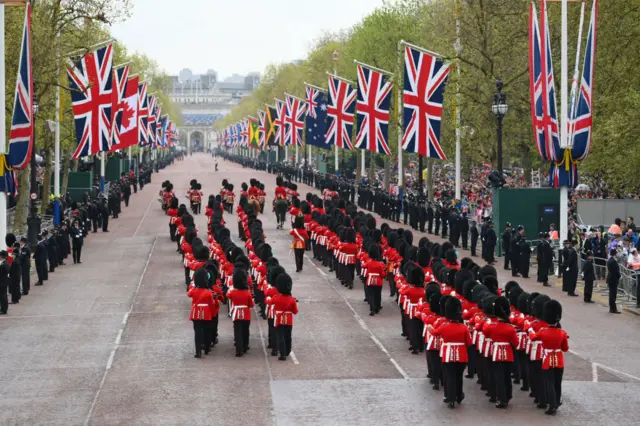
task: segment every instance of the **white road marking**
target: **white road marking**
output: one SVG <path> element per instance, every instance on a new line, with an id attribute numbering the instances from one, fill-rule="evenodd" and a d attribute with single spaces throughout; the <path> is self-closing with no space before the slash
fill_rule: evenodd
<path id="1" fill-rule="evenodd" d="M 144 221 L 146 217 L 155 198 L 154 199 L 153 195 L 146 209 L 144 214 L 139 223 L 138 227 L 137 227 L 135 233 L 134 231 L 133 237 L 135 237 L 136 236 Z"/>
<path id="2" fill-rule="evenodd" d="M 326 278 L 326 274 L 323 274 L 327 282 L 332 288 L 343 300 L 352 312 L 356 320 L 363 329 L 369 334 L 371 338 L 374 342 L 384 354 L 388 357 L 390 361 L 396 369 L 402 376 L 407 381 L 410 377 L 392 356 L 382 343 L 373 333 L 356 311 L 348 300 L 344 295 L 340 293 L 330 280 Z M 314 262 L 308 257 L 307 258 L 311 264 L 318 269 Z"/>
<path id="3" fill-rule="evenodd" d="M 597 381 L 598 383 L 598 373 L 597 369 L 598 365 L 596 363 L 592 363 L 592 382 L 596 383 Z"/>
<path id="4" fill-rule="evenodd" d="M 294 352 L 292 350 L 290 353 L 291 358 L 295 365 L 299 365 L 299 362 Z"/>
<path id="5" fill-rule="evenodd" d="M 257 322 L 259 330 L 260 339 L 263 350 L 265 356 L 265 360 L 269 377 L 270 382 L 274 380 L 269 360 L 269 356 L 265 342 L 264 335 L 261 324 L 261 321 L 258 320 Z M 254 307 L 254 311 L 257 313 L 257 309 L 256 311 Z"/>
<path id="6" fill-rule="evenodd" d="M 140 291 L 141 285 L 148 268 L 150 261 L 152 255 L 157 241 L 157 236 L 154 240 L 136 289 L 133 295 L 128 312 L 123 315 L 122 326 L 118 333 L 111 352 L 100 383 L 84 422 L 84 426 L 87 426 L 90 422 L 93 413 L 99 397 L 104 386 L 108 373 L 110 370 L 117 351 L 120 346 L 121 337 L 127 325 L 129 319 L 134 307 L 136 299 Z"/>

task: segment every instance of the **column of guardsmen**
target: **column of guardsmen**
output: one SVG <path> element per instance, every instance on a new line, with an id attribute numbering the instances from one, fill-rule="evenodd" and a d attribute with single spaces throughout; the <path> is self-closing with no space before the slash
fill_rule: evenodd
<path id="1" fill-rule="evenodd" d="M 91 231 L 95 234 L 100 227 L 103 232 L 108 232 L 109 218 L 117 219 L 122 210 L 122 201 L 128 206 L 132 190 L 137 194 L 139 182 L 141 191 L 145 183 L 150 183 L 152 168 L 141 164 L 139 180 L 132 169 L 129 174 L 122 173 L 120 180 L 114 181 L 109 185 L 109 191 L 105 194 L 101 192 L 97 180 L 90 191 L 85 192 L 81 200 L 73 200 L 68 192 L 61 200 L 63 210 L 60 225 L 50 230 L 45 229 L 37 237 L 37 245 L 30 247 L 27 238 L 8 233 L 5 239 L 7 250 L 0 251 L 0 315 L 6 315 L 10 304 L 18 304 L 23 296 L 28 296 L 31 290 L 31 260 L 34 260 L 37 279 L 33 286 L 42 286 L 59 267 L 66 265 L 70 255 L 74 264 L 80 264 L 84 242 Z M 173 163 L 173 156 L 168 154 L 163 161 L 167 165 Z"/>
<path id="2" fill-rule="evenodd" d="M 563 353 L 568 351 L 568 334 L 559 327 L 562 311 L 560 303 L 543 294 L 525 292 L 516 281 L 509 281 L 501 290 L 494 266 L 479 266 L 470 258 L 458 260 L 454 242 L 436 243 L 423 236 L 415 246 L 412 230 L 394 229 L 384 222 L 379 227 L 374 216 L 360 211 L 330 183 L 323 189 L 322 197 L 308 193 L 302 202 L 295 197 L 290 199 L 295 230 L 302 223 L 309 236 L 308 246 L 314 258 L 330 269 L 346 287 L 353 290 L 356 273 L 363 283 L 364 297 L 372 316 L 382 311 L 381 295 L 386 279 L 390 296 L 396 298 L 400 312 L 401 334 L 409 341 L 409 350 L 416 355 L 425 352 L 427 373 L 434 391 L 444 387 L 444 401 L 451 409 L 464 400 L 463 377 L 474 379 L 497 409 L 506 409 L 513 396 L 513 384 L 520 385 L 521 392 L 528 392 L 534 404 L 548 415 L 554 415 L 562 402 Z M 289 185 L 279 177 L 278 188 Z M 243 160 L 229 156 L 233 162 Z M 284 191 L 276 189 L 276 197 Z"/>
<path id="3" fill-rule="evenodd" d="M 234 243 L 223 214 L 232 211 L 235 198 L 232 184 L 225 179 L 218 195 L 209 195 L 205 213 L 207 220 L 207 233 L 206 240 L 199 238 L 193 215 L 188 212 L 186 204 L 180 204 L 169 181 L 163 187 L 163 198 L 167 200 L 166 212 L 169 217 L 169 238 L 177 243 L 177 251 L 182 255 L 187 295 L 193 300 L 190 316 L 194 329 L 195 357 L 200 358 L 209 353 L 218 343 L 218 332 L 220 309 L 225 304 L 227 313 L 233 323 L 235 355 L 240 358 L 249 351 L 249 329 L 253 314 L 268 322 L 268 346 L 272 356 L 279 356 L 279 360 L 286 360 L 292 349 L 292 330 L 295 316 L 298 312 L 297 301 L 292 295 L 292 279 L 279 263 L 266 239 L 259 216 L 264 209 L 265 200 L 264 187 L 259 181 L 251 178 L 250 185 L 243 183 L 238 205 L 235 211 L 237 216 L 238 230 L 237 240 L 244 242 L 244 249 Z M 201 191 L 197 181 L 191 181 L 191 190 Z"/>

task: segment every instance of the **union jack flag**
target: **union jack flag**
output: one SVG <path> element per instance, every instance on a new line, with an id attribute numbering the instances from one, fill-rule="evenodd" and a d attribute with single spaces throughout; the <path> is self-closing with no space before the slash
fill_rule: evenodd
<path id="1" fill-rule="evenodd" d="M 305 103 L 301 100 L 290 95 L 286 95 L 286 112 L 285 121 L 286 125 L 285 146 L 296 146 L 303 147 L 304 145 L 302 139 L 302 131 L 304 127 Z"/>
<path id="2" fill-rule="evenodd" d="M 241 125 L 241 132 L 240 130 L 241 138 L 241 146 L 249 147 L 249 121 L 250 120 L 246 119 L 240 123 Z"/>
<path id="3" fill-rule="evenodd" d="M 388 143 L 388 134 L 389 112 L 391 100 L 392 83 L 381 73 L 358 64 L 358 98 L 356 110 L 358 115 L 355 147 L 362 149 L 367 149 L 374 152 L 392 155 Z"/>
<path id="4" fill-rule="evenodd" d="M 286 139 L 286 123 L 285 119 L 286 115 L 286 105 L 284 101 L 275 98 L 275 102 L 277 117 L 275 120 L 275 126 L 277 127 L 275 137 L 275 143 L 280 146 L 284 146 Z"/>
<path id="5" fill-rule="evenodd" d="M 258 129 L 259 139 L 259 147 L 261 148 L 265 148 L 266 146 L 266 135 L 267 129 L 266 116 L 266 112 L 261 110 L 258 110 L 259 125 Z"/>
<path id="6" fill-rule="evenodd" d="M 111 144 L 112 103 L 112 92 L 113 76 L 112 72 L 113 46 L 110 42 L 107 46 L 98 49 L 94 52 L 90 52 L 79 58 L 74 62 L 70 62 L 67 71 L 69 79 L 76 131 L 76 137 L 78 144 L 72 158 L 77 159 L 81 157 L 94 155 L 100 152 L 109 151 Z"/>
<path id="7" fill-rule="evenodd" d="M 32 155 L 33 143 L 33 104 L 33 80 L 31 46 L 31 4 L 27 2 L 25 13 L 25 17 L 19 67 L 17 77 L 12 120 L 9 138 L 9 142 L 8 165 L 15 169 L 24 169 L 28 164 Z"/>
<path id="8" fill-rule="evenodd" d="M 356 94 L 356 90 L 352 88 L 350 84 L 331 75 L 329 78 L 329 101 L 327 105 L 328 129 L 326 139 L 326 144 L 336 145 L 341 148 L 349 150 L 353 150 L 353 146 L 351 141 L 351 137 L 353 126 Z"/>
<path id="9" fill-rule="evenodd" d="M 112 135 L 112 145 L 120 145 L 120 130 L 122 119 L 123 105 L 125 97 L 125 93 L 127 86 L 129 71 L 129 64 L 113 70 L 113 85 L 114 85 L 112 93 L 113 102 L 112 111 L 113 114 L 112 119 L 112 127 L 111 131 Z"/>
<path id="10" fill-rule="evenodd" d="M 423 156 L 444 160 L 448 159 L 441 148 L 440 135 L 445 87 L 450 70 L 450 66 L 441 59 L 415 49 L 409 46 L 405 46 L 404 87 L 404 106 L 403 119 L 404 135 L 402 141 L 402 149 L 408 152 L 417 153 Z"/>
<path id="11" fill-rule="evenodd" d="M 157 98 L 154 96 L 148 96 L 148 119 L 147 123 L 148 129 L 147 128 L 148 138 L 148 143 L 153 147 L 155 147 L 157 143 L 156 132 L 156 119 L 157 121 L 156 110 Z"/>
<path id="12" fill-rule="evenodd" d="M 148 110 L 147 83 L 143 82 L 138 85 L 138 100 L 139 104 L 138 109 L 138 117 L 139 123 L 138 127 L 139 131 L 139 146 L 146 146 L 149 144 L 148 127 Z"/>
<path id="13" fill-rule="evenodd" d="M 570 121 L 569 137 L 571 142 L 573 160 L 581 161 L 585 159 L 589 152 L 592 137 L 593 111 L 593 105 L 592 101 L 593 93 L 593 77 L 595 61 L 596 45 L 596 27 L 598 7 L 598 1 L 594 0 L 592 10 L 585 52 L 582 75 L 580 86 L 579 95 L 572 96 L 572 103 Z"/>
<path id="14" fill-rule="evenodd" d="M 529 37 L 529 50 L 530 82 L 532 120 L 537 148 L 542 159 L 548 161 L 562 161 L 563 153 L 560 146 L 559 127 L 557 115 L 554 77 L 546 8 L 546 0 L 542 0 L 542 27 L 539 26 L 535 7 L 533 2 L 530 6 Z"/>

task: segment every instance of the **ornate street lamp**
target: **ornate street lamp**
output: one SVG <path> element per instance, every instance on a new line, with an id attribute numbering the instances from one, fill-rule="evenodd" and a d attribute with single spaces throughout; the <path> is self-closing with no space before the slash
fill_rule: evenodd
<path id="1" fill-rule="evenodd" d="M 492 107 L 492 111 L 497 120 L 497 140 L 498 144 L 497 149 L 497 168 L 501 178 L 503 176 L 503 166 L 502 143 L 502 123 L 504 117 L 508 111 L 508 106 L 506 98 L 506 94 L 502 93 L 503 83 L 499 77 L 496 82 L 497 93 L 494 95 Z"/>

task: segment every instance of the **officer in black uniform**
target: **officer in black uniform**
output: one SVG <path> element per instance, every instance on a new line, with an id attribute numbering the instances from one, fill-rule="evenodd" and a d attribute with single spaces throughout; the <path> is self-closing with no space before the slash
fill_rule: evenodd
<path id="1" fill-rule="evenodd" d="M 505 229 L 502 235 L 502 247 L 504 258 L 504 269 L 509 271 L 511 260 L 511 247 L 512 229 L 511 225 L 508 221 L 505 225 Z"/>

